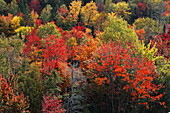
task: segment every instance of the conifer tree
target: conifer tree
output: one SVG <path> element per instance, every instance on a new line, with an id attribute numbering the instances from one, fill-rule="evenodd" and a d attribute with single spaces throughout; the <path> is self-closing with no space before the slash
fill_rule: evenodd
<path id="1" fill-rule="evenodd" d="M 53 9 L 50 4 L 47 4 L 46 6 L 42 11 L 40 15 L 40 19 L 41 18 L 43 22 L 49 22 L 50 21 L 51 13 L 52 8 Z"/>

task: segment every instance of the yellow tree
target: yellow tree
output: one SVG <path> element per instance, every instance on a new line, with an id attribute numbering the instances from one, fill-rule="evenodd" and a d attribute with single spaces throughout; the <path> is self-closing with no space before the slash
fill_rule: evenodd
<path id="1" fill-rule="evenodd" d="M 80 13 L 82 2 L 80 1 L 73 1 L 69 4 L 71 4 L 71 6 L 69 6 L 70 10 L 69 13 L 69 17 L 73 22 L 77 22 L 78 18 L 78 17 Z"/>
<path id="2" fill-rule="evenodd" d="M 113 4 L 113 12 L 117 15 L 125 18 L 126 20 L 131 13 L 127 11 L 129 11 L 130 10 L 129 5 L 128 3 L 124 2 L 118 2 L 117 4 Z"/>
<path id="3" fill-rule="evenodd" d="M 98 13 L 96 3 L 92 1 L 91 2 L 86 4 L 86 5 L 82 7 L 81 12 L 82 19 L 84 24 L 88 26 L 89 26 L 94 23 L 92 22 L 94 21 L 92 21 Z"/>

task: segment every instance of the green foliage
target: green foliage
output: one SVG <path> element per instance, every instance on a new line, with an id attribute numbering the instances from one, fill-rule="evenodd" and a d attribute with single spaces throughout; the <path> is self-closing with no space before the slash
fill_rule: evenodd
<path id="1" fill-rule="evenodd" d="M 29 107 L 29 111 L 32 112 L 41 113 L 42 107 L 42 103 L 41 105 L 43 98 L 43 92 L 42 79 L 39 72 L 39 68 L 34 64 L 29 65 L 27 61 L 24 61 L 20 68 L 20 71 L 18 71 L 19 76 L 18 81 L 18 86 L 19 92 L 23 92 L 26 97 L 28 97 L 29 101 L 28 102 L 30 103 Z M 25 66 L 25 70 L 24 68 Z"/>
<path id="2" fill-rule="evenodd" d="M 44 22 L 49 22 L 50 20 L 51 14 L 51 10 L 54 9 L 50 6 L 52 5 L 47 4 L 43 10 L 42 11 L 40 15 L 40 17 L 43 21 Z"/>
<path id="3" fill-rule="evenodd" d="M 45 25 L 40 25 L 38 28 L 37 32 L 39 37 L 48 37 L 50 35 L 56 35 L 57 37 L 61 35 L 60 34 L 58 30 L 56 25 L 52 22 L 48 22 L 50 23 L 46 23 Z"/>
<path id="4" fill-rule="evenodd" d="M 12 0 L 9 7 L 9 13 L 14 14 L 12 15 L 17 15 L 17 14 L 19 10 L 18 4 L 17 4 L 16 0 Z"/>
<path id="5" fill-rule="evenodd" d="M 118 2 L 117 4 L 113 4 L 113 11 L 116 15 L 126 18 L 124 19 L 128 19 L 128 15 L 132 14 L 129 12 L 128 13 L 129 9 L 130 11 L 129 4 L 125 2 Z"/>
<path id="6" fill-rule="evenodd" d="M 144 29 L 146 31 L 145 36 L 145 40 L 147 40 L 151 37 L 153 37 L 158 34 L 161 33 L 161 26 L 158 26 L 157 22 L 156 21 L 152 19 L 147 17 L 148 18 L 140 18 L 136 19 L 134 23 L 132 24 L 134 24 L 136 29 L 139 30 L 140 29 Z"/>
<path id="7" fill-rule="evenodd" d="M 0 64 L 1 64 L 0 69 L 0 74 L 4 74 L 2 75 L 6 76 L 10 74 L 15 74 L 17 72 L 18 68 L 18 66 L 21 62 L 20 52 L 23 46 L 23 41 L 17 37 L 15 36 L 11 37 L 9 39 L 4 37 L 0 38 Z"/>
<path id="8" fill-rule="evenodd" d="M 0 14 L 4 13 L 2 12 L 5 11 L 7 9 L 7 5 L 5 1 L 4 0 L 0 0 Z"/>
<path id="9" fill-rule="evenodd" d="M 56 94 L 56 95 L 60 93 L 61 92 L 61 88 L 60 88 L 59 84 L 63 83 L 63 79 L 60 74 L 60 73 L 55 71 L 55 70 L 52 71 L 52 75 L 48 76 L 49 75 L 45 76 L 45 79 L 43 83 L 44 89 L 44 93 L 48 93 L 46 92 L 51 93 Z"/>
<path id="10" fill-rule="evenodd" d="M 144 57 L 145 57 L 149 60 L 154 61 L 158 59 L 163 58 L 162 56 L 156 56 L 156 52 L 159 50 L 155 47 L 155 44 L 152 48 L 151 43 L 150 43 L 146 46 L 144 42 L 142 41 L 143 42 L 139 43 L 138 42 L 137 49 L 139 53 L 140 54 Z"/>
<path id="11" fill-rule="evenodd" d="M 104 41 L 108 42 L 109 40 L 116 41 L 120 40 L 121 43 L 125 43 L 124 44 L 128 42 L 132 42 L 137 43 L 138 39 L 136 34 L 134 30 L 130 28 L 128 28 L 128 24 L 127 21 L 123 20 L 123 18 L 115 16 L 114 14 L 109 14 L 105 23 L 104 24 L 104 32 L 102 33 L 102 37 L 101 37 Z"/>

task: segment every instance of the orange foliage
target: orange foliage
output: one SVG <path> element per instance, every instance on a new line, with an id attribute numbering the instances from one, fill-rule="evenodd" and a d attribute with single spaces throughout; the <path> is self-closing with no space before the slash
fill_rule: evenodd
<path id="1" fill-rule="evenodd" d="M 105 83 L 106 84 L 112 84 L 115 90 L 116 90 L 117 83 L 123 83 L 124 85 L 121 90 L 125 90 L 127 92 L 131 91 L 132 100 L 136 101 L 134 100 L 149 98 L 153 101 L 159 101 L 163 94 L 157 94 L 157 89 L 158 91 L 160 87 L 163 87 L 160 85 L 156 85 L 152 83 L 153 79 L 157 78 L 158 76 L 155 71 L 155 67 L 153 63 L 144 58 L 134 57 L 133 52 L 129 51 L 131 47 L 127 48 L 123 48 L 119 42 L 111 42 L 107 44 L 105 44 L 100 47 L 95 51 L 94 50 L 93 56 L 89 63 L 88 68 L 91 69 L 91 73 L 92 77 L 96 83 L 96 84 L 101 85 Z M 151 95 L 151 92 L 156 94 L 155 96 Z M 103 82 L 107 80 L 107 79 L 111 82 Z M 119 79 L 117 78 L 121 78 L 121 80 Z M 144 103 L 142 104 L 146 104 L 148 103 Z M 146 107 L 148 107 L 147 104 Z M 119 93 L 121 92 L 116 92 Z"/>
<path id="2" fill-rule="evenodd" d="M 168 12 L 170 12 L 170 1 L 168 0 L 166 2 L 165 0 L 165 5 L 167 13 Z"/>
<path id="3" fill-rule="evenodd" d="M 137 30 L 135 31 L 139 39 L 140 40 L 144 40 L 145 39 L 144 36 L 145 32 L 146 33 L 144 29 L 139 29 L 141 30 Z"/>
<path id="4" fill-rule="evenodd" d="M 11 27 L 11 23 L 13 16 L 12 14 L 8 13 L 8 16 L 1 15 L 0 18 L 0 34 L 2 34 L 2 32 L 7 36 L 9 36 L 14 33 L 14 31 Z"/>

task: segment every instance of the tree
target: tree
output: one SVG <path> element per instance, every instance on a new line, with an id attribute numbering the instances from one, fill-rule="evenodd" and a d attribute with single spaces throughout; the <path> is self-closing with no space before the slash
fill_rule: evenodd
<path id="1" fill-rule="evenodd" d="M 0 75 L 0 101 L 1 105 L 0 108 L 0 112 L 6 113 L 4 112 L 13 113 L 21 113 L 26 112 L 24 113 L 29 113 L 28 109 L 27 111 L 28 105 L 27 107 L 26 99 L 25 99 L 23 94 L 17 95 L 16 95 L 10 85 L 8 84 L 6 79 L 1 76 L 3 75 Z"/>
<path id="2" fill-rule="evenodd" d="M 42 109 L 42 104 L 41 104 L 43 100 L 43 95 L 44 89 L 42 77 L 40 72 L 40 68 L 34 63 L 29 64 L 28 59 L 27 61 L 24 57 L 23 60 L 23 61 L 21 65 L 20 64 L 20 68 L 17 73 L 18 75 L 18 82 L 17 80 L 18 86 L 18 91 L 19 93 L 23 92 L 23 93 L 28 99 L 27 101 L 29 104 L 28 110 L 31 112 L 34 112 L 41 113 Z"/>
<path id="3" fill-rule="evenodd" d="M 1 35 L 2 33 L 6 34 L 4 35 L 8 37 L 9 36 L 10 36 L 14 34 L 14 30 L 11 26 L 11 22 L 13 18 L 13 15 L 12 15 L 8 13 L 8 16 L 3 16 L 5 15 L 0 16 L 0 31 Z"/>
<path id="4" fill-rule="evenodd" d="M 79 18 L 81 7 L 82 2 L 80 1 L 72 1 L 70 4 L 69 9 L 67 9 L 67 8 L 64 4 L 60 6 L 60 7 L 57 11 L 58 13 L 56 17 L 57 17 L 57 25 L 58 25 L 64 29 L 69 29 L 75 25 L 76 25 L 80 17 Z"/>
<path id="5" fill-rule="evenodd" d="M 104 44 L 100 47 L 93 53 L 93 57 L 92 57 L 88 66 L 90 70 L 90 75 L 89 79 L 93 80 L 96 84 L 100 86 L 104 85 L 106 87 L 100 87 L 105 89 L 107 91 L 107 95 L 110 99 L 111 107 L 111 111 L 109 111 L 113 113 L 116 112 L 124 112 L 122 111 L 128 112 L 129 109 L 125 109 L 128 107 L 137 106 L 140 104 L 145 105 L 148 109 L 149 107 L 149 103 L 152 102 L 159 102 L 162 104 L 159 99 L 164 95 L 156 92 L 161 88 L 161 85 L 155 84 L 154 85 L 153 80 L 160 76 L 156 75 L 155 68 L 155 67 L 153 63 L 145 58 L 141 58 L 138 56 L 134 56 L 134 54 L 131 50 L 131 47 L 127 48 L 122 47 L 122 45 L 118 42 L 111 42 L 107 44 Z M 134 104 L 137 102 L 139 104 Z M 138 112 L 140 111 L 135 111 Z"/>
<path id="6" fill-rule="evenodd" d="M 69 14 L 69 18 L 71 18 L 71 21 L 74 22 L 74 21 L 77 22 L 78 20 L 78 18 L 80 13 L 81 7 L 81 3 L 82 5 L 81 1 L 73 1 L 69 4 L 71 4 L 69 7 L 69 11 L 70 9 Z"/>
<path id="7" fill-rule="evenodd" d="M 140 18 L 136 19 L 134 23 L 133 23 L 135 27 L 136 30 L 143 29 L 147 32 L 145 34 L 145 39 L 144 39 L 146 43 L 148 43 L 150 39 L 154 37 L 155 35 L 160 33 L 161 29 L 160 25 L 159 27 L 155 20 L 152 19 L 147 17 L 148 18 Z"/>
<path id="8" fill-rule="evenodd" d="M 54 22 L 49 22 L 44 25 L 40 25 L 37 30 L 38 36 L 42 38 L 44 38 L 42 37 L 46 38 L 50 35 L 56 35 L 58 38 L 60 36 L 59 29 L 58 31 L 56 24 L 55 26 Z"/>
<path id="9" fill-rule="evenodd" d="M 33 22 L 36 22 L 36 18 L 37 20 L 39 16 L 37 13 L 37 11 L 36 13 L 33 9 L 30 14 L 32 18 Z"/>
<path id="10" fill-rule="evenodd" d="M 14 14 L 12 15 L 17 15 L 18 11 L 19 13 L 19 8 L 17 3 L 16 0 L 12 0 L 9 7 L 9 13 Z"/>
<path id="11" fill-rule="evenodd" d="M 130 28 L 128 28 L 128 24 L 127 21 L 123 20 L 123 18 L 119 17 L 118 18 L 115 14 L 111 13 L 112 14 L 108 14 L 107 18 L 104 24 L 104 32 L 103 32 L 101 37 L 104 41 L 108 42 L 109 40 L 116 41 L 120 40 L 122 42 L 120 43 L 132 42 L 136 44 L 138 40 L 137 36 L 134 30 Z"/>
<path id="12" fill-rule="evenodd" d="M 22 59 L 20 55 L 20 51 L 21 51 L 24 44 L 22 40 L 18 37 L 16 36 L 12 36 L 14 37 L 1 37 L 0 40 L 0 66 L 1 64 L 0 69 L 0 74 L 2 74 L 6 77 L 8 75 L 12 74 L 16 74 L 19 68 L 19 66 L 22 61 Z"/>
<path id="13" fill-rule="evenodd" d="M 50 20 L 51 14 L 51 10 L 54 9 L 50 6 L 52 5 L 47 4 L 43 10 L 42 11 L 40 15 L 40 17 L 43 21 L 45 24 L 45 22 L 49 22 Z"/>
<path id="14" fill-rule="evenodd" d="M 0 10 L 0 14 L 3 14 L 7 7 L 7 5 L 5 1 L 4 0 L 0 0 L 0 5 L 1 9 Z"/>
<path id="15" fill-rule="evenodd" d="M 32 0 L 34 1 L 30 1 L 29 5 L 30 11 L 34 11 L 33 10 L 37 12 L 39 14 L 40 14 L 41 8 L 41 6 L 39 0 Z"/>
<path id="16" fill-rule="evenodd" d="M 51 94 L 49 94 L 43 97 L 44 99 L 43 106 L 43 110 L 42 108 L 43 113 L 65 113 L 66 110 L 62 108 L 62 102 L 61 104 L 62 100 L 59 100 L 59 98 Z"/>
<path id="17" fill-rule="evenodd" d="M 132 13 L 133 11 L 132 18 L 133 19 L 135 19 L 141 17 L 148 17 L 154 19 L 158 19 L 160 18 L 160 14 L 162 14 L 163 13 L 165 9 L 164 5 L 163 0 L 149 0 L 151 1 L 145 0 L 132 0 L 134 1 L 129 1 L 130 6 L 131 10 Z"/>
<path id="18" fill-rule="evenodd" d="M 92 23 L 92 19 L 95 18 L 96 14 L 98 14 L 96 3 L 92 1 L 89 1 L 91 2 L 86 4 L 86 5 L 82 7 L 81 12 L 81 17 L 84 24 L 88 26 L 90 26 L 94 23 Z"/>
<path id="19" fill-rule="evenodd" d="M 155 36 L 153 40 L 151 40 L 153 45 L 154 44 L 156 43 L 156 48 L 158 49 L 157 54 L 162 56 L 168 59 L 170 59 L 170 53 L 169 55 L 170 51 L 169 49 L 170 47 L 169 43 L 170 45 L 170 28 L 168 28 L 167 33 L 163 33 L 159 35 Z"/>
<path id="20" fill-rule="evenodd" d="M 129 4 L 125 2 L 118 2 L 117 4 L 113 4 L 113 10 L 112 8 L 113 12 L 114 13 L 118 16 L 120 16 L 126 19 L 128 19 L 128 18 L 131 13 L 129 12 L 130 8 L 129 9 Z"/>

